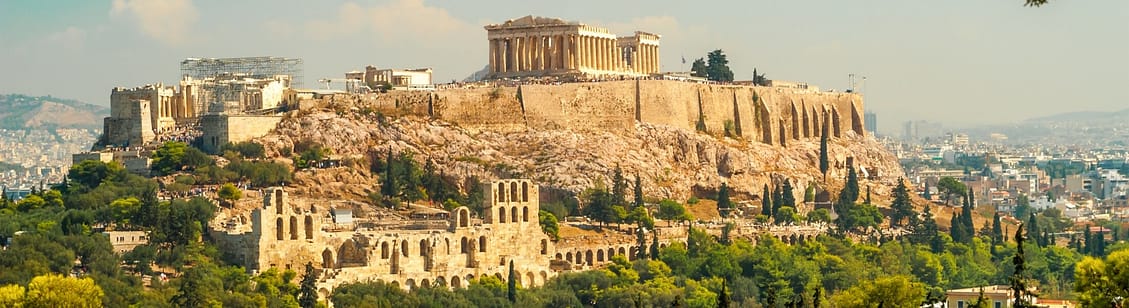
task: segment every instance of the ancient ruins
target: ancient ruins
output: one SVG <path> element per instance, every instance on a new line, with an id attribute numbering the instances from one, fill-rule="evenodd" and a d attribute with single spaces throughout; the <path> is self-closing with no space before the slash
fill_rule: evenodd
<path id="1" fill-rule="evenodd" d="M 631 36 L 618 38 L 607 29 L 575 22 L 569 22 L 561 19 L 532 16 L 520 18 L 486 26 L 489 45 L 489 58 L 491 77 L 498 78 L 579 74 L 595 76 L 645 76 L 660 72 L 659 57 L 660 35 L 637 31 Z"/>

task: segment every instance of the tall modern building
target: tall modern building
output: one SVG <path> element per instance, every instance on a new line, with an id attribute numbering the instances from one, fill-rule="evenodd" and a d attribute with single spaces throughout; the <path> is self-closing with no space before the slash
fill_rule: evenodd
<path id="1" fill-rule="evenodd" d="M 869 134 L 873 135 L 877 135 L 877 122 L 876 118 L 877 118 L 876 114 L 872 112 L 864 112 L 864 121 L 865 129 Z"/>

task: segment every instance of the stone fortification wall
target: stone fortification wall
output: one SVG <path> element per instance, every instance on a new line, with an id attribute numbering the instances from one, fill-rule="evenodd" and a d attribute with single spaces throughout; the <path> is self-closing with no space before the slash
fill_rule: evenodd
<path id="1" fill-rule="evenodd" d="M 650 80 L 622 81 L 552 85 L 526 85 L 516 88 L 457 89 L 436 92 L 428 110 L 429 115 L 467 127 L 505 131 L 532 129 L 563 129 L 584 132 L 609 132 L 619 134 L 633 134 L 635 121 L 693 130 L 703 126 L 709 134 L 728 135 L 775 145 L 786 145 L 788 140 L 818 137 L 824 124 L 830 125 L 828 132 L 837 138 L 850 131 L 863 136 L 862 97 L 856 94 L 823 92 L 784 88 L 697 84 L 674 81 Z"/>
<path id="2" fill-rule="evenodd" d="M 282 116 L 264 115 L 233 115 L 215 114 L 202 117 L 201 122 L 201 127 L 203 134 L 203 151 L 210 153 L 217 153 L 222 146 L 227 143 L 236 143 L 250 140 L 265 135 L 275 128 L 282 119 Z"/>

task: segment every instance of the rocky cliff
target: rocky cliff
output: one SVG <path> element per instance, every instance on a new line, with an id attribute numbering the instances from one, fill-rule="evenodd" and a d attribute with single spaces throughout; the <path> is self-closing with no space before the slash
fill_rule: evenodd
<path id="1" fill-rule="evenodd" d="M 608 183 L 615 167 L 620 166 L 629 178 L 636 174 L 641 177 L 647 197 L 685 199 L 691 196 L 710 197 L 724 181 L 734 188 L 738 199 L 759 195 L 766 183 L 786 177 L 794 181 L 797 194 L 803 194 L 803 187 L 822 178 L 818 169 L 819 138 L 810 138 L 790 141 L 784 146 L 691 131 L 684 128 L 635 121 L 631 131 L 624 133 L 597 132 L 560 129 L 491 130 L 480 127 L 468 128 L 426 116 L 411 115 L 387 118 L 375 114 L 313 108 L 289 115 L 270 135 L 257 139 L 275 156 L 303 139 L 325 145 L 341 157 L 361 159 L 371 151 L 413 151 L 417 160 L 431 160 L 448 175 L 464 179 L 475 176 L 481 179 L 508 177 L 532 178 L 542 186 L 577 192 L 592 187 L 599 182 Z M 870 138 L 856 135 L 848 130 L 839 138 L 833 138 L 829 148 L 832 170 L 828 175 L 831 191 L 837 191 L 845 172 L 846 157 L 855 157 L 856 165 L 876 174 L 863 184 L 873 183 L 875 195 L 885 195 L 902 171 L 895 157 Z M 377 181 L 364 169 L 368 166 L 358 165 L 354 170 L 320 171 L 299 173 L 296 193 L 347 199 L 364 199 L 367 192 L 378 190 Z"/>

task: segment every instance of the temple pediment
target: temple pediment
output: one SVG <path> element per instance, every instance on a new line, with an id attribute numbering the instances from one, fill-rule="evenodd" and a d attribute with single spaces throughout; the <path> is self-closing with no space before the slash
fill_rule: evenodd
<path id="1" fill-rule="evenodd" d="M 552 25 L 575 25 L 579 23 L 571 22 L 558 18 L 542 17 L 538 16 L 528 15 L 516 19 L 512 19 L 505 22 L 500 26 L 507 27 L 539 26 Z"/>

